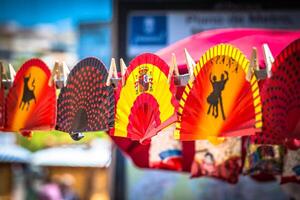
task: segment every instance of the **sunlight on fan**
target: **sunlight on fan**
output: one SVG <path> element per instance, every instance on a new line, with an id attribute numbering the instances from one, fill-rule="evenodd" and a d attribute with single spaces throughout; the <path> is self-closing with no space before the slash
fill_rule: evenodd
<path id="1" fill-rule="evenodd" d="M 180 101 L 180 106 L 178 110 L 178 120 L 175 135 L 175 139 L 186 140 L 193 140 L 202 139 L 219 140 L 215 137 L 237 136 L 250 135 L 260 130 L 262 125 L 261 116 L 261 105 L 257 81 L 255 76 L 252 76 L 249 83 L 245 78 L 249 68 L 249 61 L 240 50 L 230 45 L 225 44 L 221 44 L 209 49 L 201 58 L 194 69 L 194 74 L 195 80 L 190 82 L 186 85 L 185 90 Z M 219 144 L 222 140 L 217 142 Z"/>

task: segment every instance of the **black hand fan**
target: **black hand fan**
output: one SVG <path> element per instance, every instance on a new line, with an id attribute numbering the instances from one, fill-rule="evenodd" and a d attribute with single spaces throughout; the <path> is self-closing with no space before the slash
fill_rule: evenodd
<path id="1" fill-rule="evenodd" d="M 74 140 L 80 140 L 83 136 L 80 132 L 107 130 L 114 125 L 114 95 L 112 86 L 106 86 L 106 81 L 108 74 L 104 65 L 100 60 L 90 57 L 80 61 L 71 71 L 68 77 L 66 86 L 61 91 L 58 100 L 58 113 L 56 129 L 61 131 L 68 132 Z"/>

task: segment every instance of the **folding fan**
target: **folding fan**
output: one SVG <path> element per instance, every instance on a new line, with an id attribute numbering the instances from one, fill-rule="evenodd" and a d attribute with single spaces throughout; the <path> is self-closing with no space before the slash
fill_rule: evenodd
<path id="1" fill-rule="evenodd" d="M 277 56 L 272 66 L 272 77 L 266 80 L 263 85 L 261 91 L 261 96 L 263 108 L 262 113 L 264 124 L 262 133 L 257 134 L 254 138 L 256 143 L 269 144 L 282 144 L 286 142 L 286 139 L 300 139 L 300 67 L 300 40 L 297 40 L 292 43 Z"/>
<path id="2" fill-rule="evenodd" d="M 68 77 L 66 86 L 62 88 L 58 100 L 58 112 L 56 129 L 59 130 L 70 133 L 73 139 L 78 140 L 81 136 L 81 132 L 107 130 L 111 127 L 113 127 L 114 121 L 114 92 L 112 86 L 106 86 L 106 81 L 108 74 L 104 65 L 100 60 L 90 57 L 80 61 L 71 71 Z"/>
<path id="3" fill-rule="evenodd" d="M 239 175 L 241 171 L 242 162 L 241 159 L 241 139 L 238 137 L 232 137 L 230 138 L 226 138 L 222 143 L 215 145 L 210 142 L 211 141 L 205 140 L 197 140 L 195 147 L 195 153 L 194 160 L 191 171 L 192 177 L 205 176 L 209 176 L 221 179 L 231 183 L 237 183 Z"/>
<path id="4" fill-rule="evenodd" d="M 179 171 L 182 170 L 182 146 L 180 141 L 174 139 L 173 135 L 174 133 L 175 127 L 175 123 L 173 123 L 173 124 L 162 130 L 155 136 L 151 139 L 150 147 L 149 152 L 149 166 L 152 168 L 164 169 L 177 170 Z"/>
<path id="5" fill-rule="evenodd" d="M 249 67 L 249 62 L 245 56 L 236 48 L 230 45 L 220 44 L 208 50 L 201 58 L 194 70 L 195 81 L 188 83 L 180 101 L 180 107 L 178 110 L 178 120 L 175 134 L 175 138 L 183 140 L 188 140 L 205 139 L 217 137 L 232 136 L 240 136 L 254 133 L 259 130 L 262 125 L 261 120 L 261 106 L 258 86 L 256 78 L 253 75 L 250 82 L 246 81 L 246 73 Z"/>
<path id="6" fill-rule="evenodd" d="M 249 143 L 247 147 L 245 160 L 243 172 L 246 174 L 256 175 L 260 174 L 279 175 L 281 174 L 283 169 L 284 147 L 280 145 L 260 145 Z"/>
<path id="7" fill-rule="evenodd" d="M 300 182 L 300 150 L 290 150 L 288 149 L 284 160 L 284 164 L 282 176 L 281 182 L 283 183 L 292 182 Z"/>
<path id="8" fill-rule="evenodd" d="M 24 63 L 17 73 L 12 86 L 9 90 L 6 100 L 6 111 L 5 130 L 8 131 L 20 132 L 26 136 L 30 135 L 30 131 L 35 130 L 48 130 L 54 128 L 56 117 L 56 98 L 55 87 L 48 84 L 51 76 L 51 72 L 45 63 L 38 59 L 31 59 Z"/>
<path id="9" fill-rule="evenodd" d="M 175 87 L 172 79 L 168 84 L 168 74 L 169 68 L 167 64 L 157 56 L 153 54 L 146 53 L 139 56 L 132 60 L 125 74 L 125 85 L 119 84 L 116 94 L 117 101 L 116 106 L 115 127 L 112 133 L 114 136 L 127 137 L 133 140 L 138 140 L 142 143 L 145 142 L 149 142 L 150 138 L 157 134 L 158 131 L 176 121 L 176 110 Z"/>

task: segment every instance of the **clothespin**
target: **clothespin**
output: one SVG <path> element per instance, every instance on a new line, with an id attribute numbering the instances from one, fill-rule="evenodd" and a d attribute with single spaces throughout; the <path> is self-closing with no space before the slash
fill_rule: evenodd
<path id="1" fill-rule="evenodd" d="M 56 80 L 60 80 L 62 72 L 62 69 L 60 63 L 57 61 L 55 61 L 54 67 L 53 67 L 50 79 L 49 80 L 48 85 L 51 87 L 54 82 L 55 82 L 55 77 L 56 79 Z"/>
<path id="2" fill-rule="evenodd" d="M 64 62 L 62 62 L 62 66 L 63 78 L 64 86 L 66 84 L 67 78 L 70 72 L 70 70 L 66 63 Z"/>
<path id="3" fill-rule="evenodd" d="M 109 86 L 110 86 L 111 82 L 111 79 L 114 75 L 114 78 L 118 78 L 117 74 L 116 65 L 115 58 L 113 58 L 112 57 L 111 62 L 108 75 L 106 82 L 106 85 Z"/>
<path id="4" fill-rule="evenodd" d="M 0 80 L 1 78 L 0 82 L 1 86 L 0 84 L 1 89 L 3 87 L 8 88 L 10 87 L 12 82 L 11 83 L 7 76 L 6 69 L 1 61 L 0 62 L 0 77 L 1 75 Z M 5 84 L 4 82 L 5 79 Z"/>
<path id="5" fill-rule="evenodd" d="M 168 83 L 170 83 L 172 75 L 173 75 L 174 72 L 176 76 L 179 76 L 179 72 L 176 59 L 176 56 L 173 52 L 172 54 L 172 62 L 169 70 L 168 79 Z"/>
<path id="6" fill-rule="evenodd" d="M 262 45 L 264 57 L 266 68 L 266 70 L 268 78 L 270 78 L 272 75 L 272 63 L 274 62 L 274 58 L 272 54 L 268 45 L 268 43 L 267 45 L 266 43 Z"/>
<path id="7" fill-rule="evenodd" d="M 250 64 L 246 75 L 246 79 L 249 83 L 250 82 L 253 74 L 255 70 L 258 71 L 259 71 L 259 67 L 257 53 L 257 48 L 255 47 L 253 47 L 252 50 Z"/>
<path id="8" fill-rule="evenodd" d="M 3 86 L 3 79 L 4 67 L 2 62 L 0 60 L 0 88 L 4 87 Z"/>
<path id="9" fill-rule="evenodd" d="M 10 78 L 11 82 L 13 82 L 16 75 L 16 73 L 12 65 L 11 64 L 7 65 L 9 66 Z"/>
<path id="10" fill-rule="evenodd" d="M 120 66 L 121 74 L 122 82 L 122 86 L 126 85 L 125 84 L 125 75 L 127 68 L 125 63 L 123 59 L 121 57 L 120 62 Z"/>
<path id="11" fill-rule="evenodd" d="M 190 78 L 191 81 L 193 81 L 195 77 L 194 76 L 193 71 L 194 73 L 194 69 L 196 66 L 196 64 L 191 56 L 188 52 L 186 48 L 184 49 L 186 61 L 187 65 Z"/>

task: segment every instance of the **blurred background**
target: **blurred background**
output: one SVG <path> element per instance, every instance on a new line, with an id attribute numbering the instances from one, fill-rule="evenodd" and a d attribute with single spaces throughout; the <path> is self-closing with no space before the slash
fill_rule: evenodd
<path id="1" fill-rule="evenodd" d="M 52 0 L 0 0 L 0 59 L 5 63 L 11 63 L 17 70 L 25 60 L 34 57 L 40 57 L 52 68 L 55 60 L 63 60 L 71 69 L 80 59 L 90 56 L 95 56 L 101 59 L 109 67 L 110 57 L 123 58 L 127 63 L 137 55 L 143 52 L 155 52 L 183 38 L 202 31 L 216 28 L 243 27 L 300 29 L 300 2 L 291 0 L 239 0 L 194 0 Z M 72 195 L 73 199 L 128 199 L 132 200 L 149 199 L 260 199 L 290 199 L 277 182 L 259 183 L 246 177 L 241 177 L 241 181 L 236 185 L 231 185 L 214 179 L 204 178 L 191 180 L 187 174 L 139 169 L 116 148 L 104 132 L 90 133 L 80 142 L 73 142 L 67 134 L 60 132 L 40 132 L 35 134 L 33 138 L 29 140 L 13 133 L 0 134 L 0 199 L 37 199 L 37 189 L 55 192 L 58 186 Z"/>

